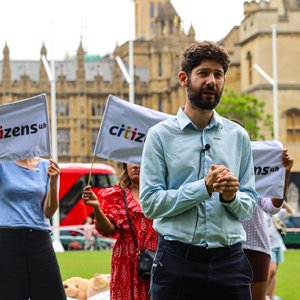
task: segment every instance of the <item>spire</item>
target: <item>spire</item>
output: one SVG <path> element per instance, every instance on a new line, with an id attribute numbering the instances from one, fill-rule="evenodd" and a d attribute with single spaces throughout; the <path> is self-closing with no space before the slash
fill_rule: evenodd
<path id="1" fill-rule="evenodd" d="M 165 2 L 161 3 L 161 6 L 157 16 L 157 20 L 173 20 L 175 16 L 179 16 L 178 15 L 173 5 L 172 5 L 171 1 L 163 1 Z"/>
<path id="2" fill-rule="evenodd" d="M 82 89 L 85 82 L 85 73 L 84 58 L 84 54 L 85 54 L 82 43 L 82 39 L 80 42 L 80 44 L 77 53 L 77 81 L 79 84 L 80 89 Z"/>
<path id="3" fill-rule="evenodd" d="M 180 31 L 180 18 L 170 0 L 161 3 L 161 7 L 155 20 L 156 31 L 157 35 L 169 36 L 174 34 Z"/>
<path id="4" fill-rule="evenodd" d="M 2 73 L 3 83 L 4 93 L 8 94 L 9 92 L 10 94 L 11 86 L 11 70 L 10 66 L 9 49 L 6 41 L 5 44 L 3 51 L 3 68 Z"/>
<path id="5" fill-rule="evenodd" d="M 44 44 L 44 42 L 43 42 L 40 53 L 42 57 L 42 55 L 43 55 L 47 56 L 47 52 L 46 48 Z"/>
<path id="6" fill-rule="evenodd" d="M 44 88 L 48 86 L 49 82 L 49 81 L 45 67 L 42 61 L 42 56 L 47 56 L 47 51 L 43 41 L 40 53 L 40 68 L 39 79 L 43 87 Z"/>
<path id="7" fill-rule="evenodd" d="M 189 27 L 188 35 L 190 38 L 190 39 L 194 41 L 195 39 L 195 30 L 193 25 L 191 23 L 190 29 Z"/>
<path id="8" fill-rule="evenodd" d="M 9 56 L 9 49 L 6 41 L 5 43 L 5 47 L 4 45 L 3 53 L 4 57 L 7 56 Z"/>

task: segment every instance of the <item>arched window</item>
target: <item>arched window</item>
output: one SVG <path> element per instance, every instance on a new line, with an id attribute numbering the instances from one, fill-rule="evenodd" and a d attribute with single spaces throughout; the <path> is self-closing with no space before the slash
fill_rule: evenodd
<path id="1" fill-rule="evenodd" d="M 247 55 L 246 59 L 247 61 L 248 77 L 248 84 L 251 85 L 252 85 L 253 81 L 252 75 L 253 77 L 252 70 L 252 64 L 253 64 L 252 60 L 252 56 L 251 52 L 248 52 Z"/>
<path id="2" fill-rule="evenodd" d="M 162 60 L 162 56 L 160 53 L 158 56 L 158 76 L 162 76 L 163 74 L 163 67 Z"/>
<path id="3" fill-rule="evenodd" d="M 65 117 L 69 116 L 69 100 L 67 99 L 57 99 L 57 116 L 60 117 Z"/>
<path id="4" fill-rule="evenodd" d="M 93 116 L 97 115 L 96 114 L 95 104 L 96 103 L 92 102 L 91 111 L 92 109 L 91 114 Z"/>
<path id="5" fill-rule="evenodd" d="M 102 103 L 101 99 L 97 99 L 99 98 L 95 99 L 90 100 L 92 101 L 91 106 L 91 116 L 99 116 L 103 115 L 103 112 L 104 108 L 102 107 L 103 103 Z"/>
<path id="6" fill-rule="evenodd" d="M 152 20 L 155 16 L 155 10 L 154 3 L 152 2 L 150 2 L 149 16 Z"/>
<path id="7" fill-rule="evenodd" d="M 58 150 L 58 154 L 61 155 L 70 155 L 70 129 L 68 128 L 58 128 L 57 132 L 58 142 L 58 146 L 57 144 Z"/>
<path id="8" fill-rule="evenodd" d="M 158 110 L 162 112 L 163 110 L 163 99 L 162 94 L 159 94 L 158 99 Z"/>
<path id="9" fill-rule="evenodd" d="M 92 128 L 92 138 L 91 149 L 91 153 L 94 153 L 95 145 L 97 140 L 99 129 L 97 128 Z"/>
<path id="10" fill-rule="evenodd" d="M 300 142 L 300 109 L 295 108 L 291 108 L 285 112 L 286 120 L 286 130 L 287 142 L 291 142 L 295 143 L 296 142 Z"/>

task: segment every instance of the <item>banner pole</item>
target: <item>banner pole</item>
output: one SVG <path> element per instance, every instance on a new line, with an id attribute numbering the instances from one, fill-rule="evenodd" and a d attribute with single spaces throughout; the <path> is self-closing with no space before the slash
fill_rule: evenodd
<path id="1" fill-rule="evenodd" d="M 48 199 L 47 198 L 48 202 L 48 206 L 50 209 L 51 205 L 51 189 L 49 181 L 50 183 L 50 177 L 48 177 L 47 182 L 47 187 L 49 183 L 49 186 Z"/>
<path id="2" fill-rule="evenodd" d="M 92 161 L 90 170 L 88 180 L 88 184 L 86 185 L 90 185 L 91 175 L 93 167 L 95 157 L 95 153 L 92 158 Z"/>

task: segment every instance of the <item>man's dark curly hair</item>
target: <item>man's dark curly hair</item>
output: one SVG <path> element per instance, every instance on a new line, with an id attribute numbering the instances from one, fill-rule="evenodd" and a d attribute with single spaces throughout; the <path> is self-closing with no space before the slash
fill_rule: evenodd
<path id="1" fill-rule="evenodd" d="M 181 70 L 185 72 L 189 76 L 194 68 L 198 66 L 203 60 L 207 59 L 211 59 L 216 61 L 222 65 L 225 75 L 227 71 L 230 63 L 229 55 L 227 51 L 222 47 L 214 42 L 208 41 L 202 41 L 200 42 L 195 42 L 188 46 L 184 51 L 181 58 Z"/>

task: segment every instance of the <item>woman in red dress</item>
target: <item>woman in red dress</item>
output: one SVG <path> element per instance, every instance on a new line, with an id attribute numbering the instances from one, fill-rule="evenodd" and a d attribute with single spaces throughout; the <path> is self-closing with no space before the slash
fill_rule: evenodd
<path id="1" fill-rule="evenodd" d="M 123 188 L 126 192 L 128 211 L 137 241 L 139 249 L 142 251 L 146 249 L 156 250 L 157 244 L 157 235 L 152 226 L 152 220 L 147 219 L 142 212 L 139 202 L 139 184 L 140 166 L 131 164 L 124 164 L 124 171 L 120 179 L 120 184 L 113 187 L 100 190 L 97 197 L 93 192 L 90 186 L 85 187 L 83 194 L 85 204 L 93 207 L 96 221 L 96 229 L 103 235 L 116 237 L 116 242 L 114 246 L 112 256 L 111 271 L 110 300 L 145 300 L 149 299 L 150 279 L 139 279 L 137 273 L 137 258 L 136 249 L 126 214 L 123 197 Z"/>

